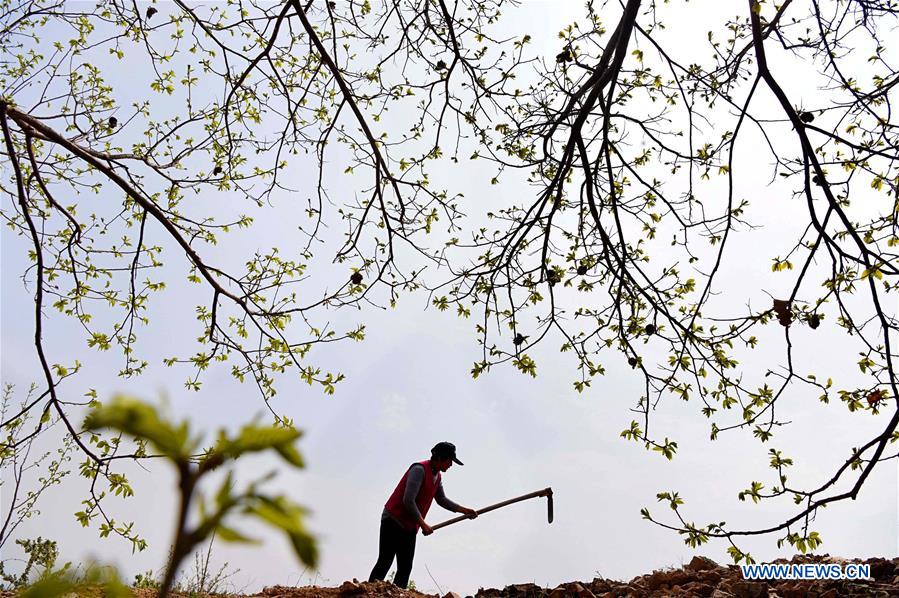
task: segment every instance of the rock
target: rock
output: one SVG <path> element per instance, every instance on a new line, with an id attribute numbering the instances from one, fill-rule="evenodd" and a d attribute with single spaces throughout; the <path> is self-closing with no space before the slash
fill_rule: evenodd
<path id="1" fill-rule="evenodd" d="M 895 565 L 890 561 L 880 558 L 872 558 L 865 561 L 870 567 L 870 574 L 872 578 L 878 581 L 884 581 L 888 578 L 893 576 L 895 572 Z"/>
<path id="2" fill-rule="evenodd" d="M 462 598 L 461 595 L 455 592 L 448 592 L 442 597 L 445 598 Z"/>
<path id="3" fill-rule="evenodd" d="M 595 598 L 594 593 L 589 589 L 578 583 L 573 585 L 572 589 L 579 598 Z"/>
<path id="4" fill-rule="evenodd" d="M 648 576 L 643 577 L 647 589 L 654 591 L 660 588 L 664 585 L 670 587 L 677 586 L 693 580 L 688 574 L 681 570 L 660 571 L 654 572 Z"/>
<path id="5" fill-rule="evenodd" d="M 566 589 L 564 585 L 560 585 L 555 588 L 549 594 L 550 598 L 565 598 L 570 595 L 566 593 Z"/>
<path id="6" fill-rule="evenodd" d="M 526 583 L 524 584 L 518 584 L 507 586 L 504 588 L 501 595 L 505 597 L 527 598 L 543 596 L 546 592 L 543 588 L 533 583 Z"/>
<path id="7" fill-rule="evenodd" d="M 720 589 L 715 589 L 709 598 L 733 598 L 734 595 L 728 592 L 724 591 Z"/>
<path id="8" fill-rule="evenodd" d="M 722 573 L 717 570 L 709 570 L 698 572 L 695 577 L 700 582 L 714 586 L 717 586 L 721 581 L 723 577 Z M 725 572 L 727 571 L 721 567 L 721 571 Z"/>
<path id="9" fill-rule="evenodd" d="M 601 578 L 595 578 L 591 584 L 591 589 L 594 594 L 599 595 L 599 594 L 609 592 L 612 588 L 611 584 L 607 581 Z"/>
<path id="10" fill-rule="evenodd" d="M 696 571 L 704 571 L 716 569 L 719 567 L 718 563 L 707 557 L 696 555 L 692 559 L 684 568 L 685 570 Z"/>
<path id="11" fill-rule="evenodd" d="M 705 598 L 711 596 L 715 590 L 713 586 L 699 582 L 690 582 L 682 586 L 688 596 L 699 596 Z"/>
<path id="12" fill-rule="evenodd" d="M 549 594 L 550 598 L 595 598 L 595 594 L 589 589 L 580 583 L 574 582 L 561 584 L 552 590 Z M 538 596 L 541 594 L 529 594 Z"/>
<path id="13" fill-rule="evenodd" d="M 781 583 L 776 586 L 777 594 L 782 598 L 805 598 L 809 592 L 798 583 L 789 581 L 787 582 Z"/>
<path id="14" fill-rule="evenodd" d="M 350 581 L 345 581 L 338 589 L 338 591 L 341 596 L 349 596 L 361 594 L 366 593 L 366 590 L 358 582 Z"/>
<path id="15" fill-rule="evenodd" d="M 741 581 L 736 581 L 730 585 L 730 590 L 732 594 L 738 598 L 760 598 L 768 596 L 768 591 L 767 584 L 759 582 Z"/>
<path id="16" fill-rule="evenodd" d="M 530 583 L 518 583 L 513 585 L 505 587 L 497 596 L 501 596 L 504 598 L 532 598 L 535 596 L 545 596 L 548 592 L 536 584 Z M 480 594 L 479 592 L 478 597 L 484 598 L 489 594 Z"/>
<path id="17" fill-rule="evenodd" d="M 273 597 L 288 594 L 292 589 L 284 586 L 276 585 L 263 588 L 262 595 L 269 597 Z"/>

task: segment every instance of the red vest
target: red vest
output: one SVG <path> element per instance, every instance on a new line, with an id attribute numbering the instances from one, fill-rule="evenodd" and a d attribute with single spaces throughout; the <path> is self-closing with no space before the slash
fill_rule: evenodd
<path id="1" fill-rule="evenodd" d="M 417 520 L 403 505 L 403 499 L 410 466 L 385 504 L 387 511 L 408 530 L 418 533 L 419 525 Z M 425 469 L 424 479 L 416 499 L 416 505 L 423 518 L 426 516 L 441 480 L 439 471 L 435 482 L 430 460 L 419 462 Z"/>

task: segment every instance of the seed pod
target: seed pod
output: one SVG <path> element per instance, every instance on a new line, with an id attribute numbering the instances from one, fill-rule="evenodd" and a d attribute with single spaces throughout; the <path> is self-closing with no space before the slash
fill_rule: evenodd
<path id="1" fill-rule="evenodd" d="M 637 366 L 638 362 L 638 360 L 634 357 L 630 357 L 628 360 L 628 364 L 633 368 Z"/>
<path id="2" fill-rule="evenodd" d="M 580 265 L 577 269 L 577 274 L 582 276 L 586 274 L 588 269 L 586 265 Z"/>
<path id="3" fill-rule="evenodd" d="M 528 337 L 519 333 L 514 337 L 513 342 L 515 346 L 519 346 L 525 342 L 525 341 Z"/>
<path id="4" fill-rule="evenodd" d="M 882 401 L 884 397 L 882 392 L 880 389 L 876 389 L 869 394 L 867 398 L 868 403 L 871 407 L 875 407 Z"/>
<path id="5" fill-rule="evenodd" d="M 655 334 L 656 330 L 656 326 L 653 324 L 647 324 L 644 329 L 644 332 L 648 335 L 650 335 Z"/>
<path id="6" fill-rule="evenodd" d="M 357 271 L 352 274 L 350 279 L 351 281 L 354 285 L 358 285 L 362 283 L 363 281 L 363 275 L 359 272 Z"/>
<path id="7" fill-rule="evenodd" d="M 808 322 L 809 326 L 813 329 L 817 329 L 820 324 L 820 316 L 817 314 L 813 314 L 809 317 Z"/>
<path id="8" fill-rule="evenodd" d="M 563 51 L 556 55 L 556 63 L 562 64 L 574 60 L 571 54 L 570 49 L 566 48 Z"/>
<path id="9" fill-rule="evenodd" d="M 809 123 L 813 122 L 815 117 L 812 113 L 808 112 L 802 112 L 799 116 L 800 120 L 805 123 Z"/>
<path id="10" fill-rule="evenodd" d="M 547 270 L 547 282 L 552 286 L 562 281 L 561 280 L 560 275 L 554 270 Z"/>
<path id="11" fill-rule="evenodd" d="M 219 175 L 222 173 L 222 169 L 221 166 L 216 165 L 213 171 L 213 175 Z"/>
<path id="12" fill-rule="evenodd" d="M 439 70 L 443 70 L 447 68 L 447 65 L 444 60 L 439 60 L 436 64 L 436 69 Z"/>
<path id="13" fill-rule="evenodd" d="M 786 300 L 773 299 L 773 308 L 778 318 L 779 323 L 784 327 L 788 327 L 792 321 L 793 317 L 790 302 Z"/>
<path id="14" fill-rule="evenodd" d="M 114 128 L 117 126 L 118 122 L 116 117 L 112 116 L 108 118 L 108 127 L 110 128 Z"/>
<path id="15" fill-rule="evenodd" d="M 146 13 L 146 18 L 149 19 L 153 17 L 158 11 L 155 7 L 151 6 L 147 8 Z"/>

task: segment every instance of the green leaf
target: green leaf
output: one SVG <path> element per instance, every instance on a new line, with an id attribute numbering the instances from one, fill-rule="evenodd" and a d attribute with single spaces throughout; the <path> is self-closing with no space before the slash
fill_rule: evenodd
<path id="1" fill-rule="evenodd" d="M 226 542 L 233 543 L 260 544 L 259 540 L 247 537 L 233 529 L 220 524 L 216 529 L 215 532 L 218 538 Z"/>
<path id="2" fill-rule="evenodd" d="M 18 595 L 22 598 L 52 598 L 64 596 L 74 591 L 77 586 L 73 581 L 61 575 L 55 574 L 51 574 L 40 579 L 28 587 Z"/>
<path id="3" fill-rule="evenodd" d="M 110 598 L 131 598 L 132 593 L 119 579 L 117 572 L 112 567 L 103 567 L 89 564 L 83 573 L 77 573 L 66 566 L 59 570 L 43 574 L 36 582 L 23 590 L 18 595 L 22 598 L 55 598 L 72 594 L 83 595 L 93 595 L 98 586 L 103 589 L 99 594 Z"/>
<path id="4" fill-rule="evenodd" d="M 286 534 L 294 549 L 297 556 L 302 563 L 310 567 L 315 567 L 318 560 L 318 553 L 315 540 L 305 529 L 302 523 L 302 518 L 307 511 L 281 495 L 271 498 L 263 496 L 256 496 L 256 501 L 247 507 L 247 512 Z"/>
<path id="5" fill-rule="evenodd" d="M 148 441 L 158 452 L 176 460 L 185 460 L 195 449 L 198 444 L 190 439 L 187 423 L 183 422 L 176 427 L 161 418 L 154 406 L 122 395 L 117 395 L 109 402 L 91 411 L 85 419 L 85 428 L 92 430 L 107 428 L 122 432 L 135 438 Z"/>
<path id="6" fill-rule="evenodd" d="M 246 454 L 273 449 L 290 464 L 300 468 L 304 466 L 303 458 L 293 444 L 301 435 L 301 431 L 291 428 L 267 426 L 261 426 L 254 424 L 248 424 L 242 428 L 236 438 L 230 439 L 222 432 L 211 455 L 220 454 L 231 459 L 235 459 Z"/>

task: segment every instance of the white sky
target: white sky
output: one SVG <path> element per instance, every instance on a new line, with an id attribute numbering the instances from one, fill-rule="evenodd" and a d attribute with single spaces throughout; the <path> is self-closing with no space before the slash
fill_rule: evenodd
<path id="1" fill-rule="evenodd" d="M 216 545 L 213 560 L 242 570 L 232 578 L 236 588 L 258 589 L 267 584 L 336 584 L 351 578 L 366 579 L 376 557 L 379 517 L 384 502 L 409 463 L 426 458 L 437 440 L 453 441 L 465 466 L 452 468 L 443 478 L 448 497 L 473 509 L 551 485 L 555 494 L 555 523 L 547 526 L 545 501 L 530 501 L 419 538 L 412 578 L 420 590 L 471 593 L 479 588 L 531 581 L 545 586 L 596 576 L 628 578 L 661 566 L 679 566 L 693 554 L 676 535 L 640 520 L 642 505 L 661 517 L 668 508 L 656 503 L 655 492 L 677 489 L 686 501 L 684 513 L 699 523 L 725 520 L 741 529 L 779 521 L 792 510 L 739 502 L 735 495 L 755 479 L 770 482 L 765 446 L 744 435 L 724 435 L 715 443 L 708 442 L 708 425 L 695 405 L 667 401 L 655 416 L 658 435 L 676 437 L 679 451 L 673 462 L 617 437 L 634 417 L 630 410 L 641 392 L 640 382 L 622 359 L 606 363 L 608 373 L 581 396 L 573 390 L 574 362 L 555 351 L 561 341 L 546 342 L 536 353 L 539 375 L 535 381 L 505 366 L 473 381 L 468 372 L 480 353 L 473 334 L 474 323 L 428 309 L 425 294 L 404 297 L 395 311 L 334 312 L 327 317 L 338 330 L 365 321 L 368 335 L 363 343 L 327 347 L 314 353 L 313 362 L 348 375 L 333 397 L 285 379 L 275 405 L 307 432 L 300 445 L 309 467 L 301 473 L 283 471 L 274 484 L 313 511 L 308 523 L 319 537 L 322 559 L 319 572 L 303 571 L 281 538 L 246 525 L 234 525 L 266 539 L 260 546 Z M 175 282 L 150 309 L 152 325 L 140 334 L 142 352 L 154 366 L 138 380 L 117 379 L 121 356 L 89 353 L 76 327 L 48 313 L 53 326 L 45 339 L 53 362 L 78 356 L 87 368 L 72 384 L 73 397 L 93 386 L 103 397 L 122 390 L 150 400 L 167 394 L 172 413 L 189 417 L 202 431 L 237 425 L 264 410 L 251 388 L 234 382 L 226 368 L 210 368 L 200 394 L 182 390 L 187 371 L 161 368 L 160 358 L 171 355 L 173 339 L 195 337 L 192 291 Z M 122 540 L 99 540 L 96 529 L 81 529 L 73 517 L 86 488 L 74 475 L 41 503 L 41 516 L 21 526 L 18 537 L 45 536 L 59 540 L 62 561 L 83 562 L 90 557 L 117 564 L 127 580 L 140 571 L 161 569 L 172 531 L 173 477 L 163 464 L 151 464 L 130 474 L 138 496 L 110 507 L 118 520 L 134 520 L 151 547 L 136 556 Z M 897 555 L 897 479 L 895 462 L 876 469 L 856 502 L 835 504 L 820 513 L 814 527 L 823 536 L 825 553 L 856 557 Z M 785 400 L 784 410 L 795 423 L 773 444 L 796 458 L 795 479 L 813 482 L 829 478 L 832 465 L 870 433 L 881 418 L 849 416 L 842 406 Z M 779 289 L 770 272 L 770 257 L 800 207 L 788 207 L 760 181 L 746 181 L 742 189 L 768 216 L 763 230 L 736 238 L 732 251 L 740 265 L 722 276 L 723 300 L 741 304 Z M 32 346 L 31 295 L 20 282 L 25 244 L 4 228 L 2 237 L 2 381 L 24 387 L 40 378 Z M 510 25 L 539 23 L 533 47 L 550 59 L 555 53 L 555 32 L 579 11 L 579 3 L 525 2 L 513 15 Z M 269 247 L 272 238 L 293 242 L 275 216 L 248 233 L 230 238 L 219 251 L 238 259 L 246 250 Z M 823 330 L 816 336 L 795 339 L 819 366 L 856 367 L 838 355 L 840 338 Z M 468 197 L 501 206 L 504 194 L 522 192 L 511 184 L 479 195 L 477 180 L 470 180 Z M 775 549 L 772 537 L 744 542 L 760 562 L 791 553 Z M 275 459 L 257 458 L 240 466 L 244 477 L 282 467 Z M 699 551 L 721 562 L 727 561 L 724 543 L 713 543 Z M 428 520 L 435 523 L 451 516 L 434 505 Z M 669 30 L 687 26 L 696 13 L 687 13 Z M 710 2 L 698 2 L 693 10 L 709 10 Z M 453 178 L 455 171 L 448 167 L 438 175 Z M 171 269 L 184 267 L 170 256 Z"/>

